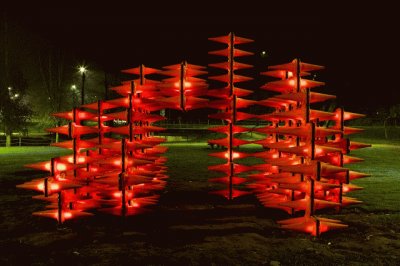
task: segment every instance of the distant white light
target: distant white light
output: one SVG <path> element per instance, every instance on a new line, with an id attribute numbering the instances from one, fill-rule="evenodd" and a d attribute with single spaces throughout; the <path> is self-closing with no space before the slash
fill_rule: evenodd
<path id="1" fill-rule="evenodd" d="M 17 93 L 13 96 L 16 98 L 20 97 L 19 96 L 19 94 Z"/>
<path id="2" fill-rule="evenodd" d="M 79 68 L 79 72 L 82 74 L 86 72 L 87 70 L 85 66 L 80 66 Z"/>
<path id="3" fill-rule="evenodd" d="M 71 90 L 76 90 L 77 89 L 76 85 L 72 85 L 71 88 Z"/>
<path id="4" fill-rule="evenodd" d="M 261 57 L 267 57 L 267 53 L 264 49 L 262 52 L 261 50 L 261 54 L 260 52 Z"/>
<path id="5" fill-rule="evenodd" d="M 8 90 L 12 90 L 12 87 L 8 87 Z"/>

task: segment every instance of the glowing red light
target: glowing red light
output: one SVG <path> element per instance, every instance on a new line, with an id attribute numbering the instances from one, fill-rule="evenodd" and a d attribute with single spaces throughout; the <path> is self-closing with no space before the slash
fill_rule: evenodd
<path id="1" fill-rule="evenodd" d="M 338 164 L 339 163 L 339 159 L 336 155 L 336 157 L 332 157 L 334 158 L 332 159 L 335 164 Z"/>
<path id="2" fill-rule="evenodd" d="M 37 185 L 37 189 L 41 191 L 44 191 L 44 185 L 45 184 L 41 183 Z"/>
<path id="3" fill-rule="evenodd" d="M 139 207 L 140 206 L 139 203 L 135 202 L 137 201 L 132 200 L 131 203 L 131 207 Z"/>
<path id="4" fill-rule="evenodd" d="M 57 184 L 51 184 L 50 187 L 51 190 L 59 190 L 60 188 L 61 187 Z"/>
<path id="5" fill-rule="evenodd" d="M 185 81 L 184 84 L 184 88 L 188 88 L 192 87 L 192 83 L 190 82 Z M 174 86 L 177 88 L 181 87 L 180 86 L 180 82 L 178 81 L 174 83 Z"/>
<path id="6" fill-rule="evenodd" d="M 315 229 L 315 226 L 313 225 L 308 225 L 305 230 L 307 231 L 305 232 L 313 233 Z"/>
<path id="7" fill-rule="evenodd" d="M 65 164 L 61 163 L 57 163 L 56 169 L 58 170 L 56 171 L 65 171 L 67 168 Z"/>
<path id="8" fill-rule="evenodd" d="M 237 152 L 233 152 L 232 154 L 232 158 L 235 159 L 239 158 L 240 156 L 241 155 Z M 229 152 L 226 152 L 225 154 L 225 158 L 229 158 Z"/>

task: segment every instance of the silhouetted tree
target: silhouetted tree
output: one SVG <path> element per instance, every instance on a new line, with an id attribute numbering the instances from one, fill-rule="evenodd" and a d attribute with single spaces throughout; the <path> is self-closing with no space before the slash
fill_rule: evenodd
<path id="1" fill-rule="evenodd" d="M 10 146 L 12 133 L 18 131 L 25 131 L 27 123 L 32 114 L 30 109 L 24 100 L 28 84 L 16 60 L 12 60 L 13 53 L 10 52 L 8 23 L 7 18 L 7 14 L 3 12 L 1 27 L 1 38 L 2 36 L 1 44 L 2 52 L 1 54 L 3 58 L 0 70 L 0 122 L 4 130 L 6 137 L 6 146 Z"/>

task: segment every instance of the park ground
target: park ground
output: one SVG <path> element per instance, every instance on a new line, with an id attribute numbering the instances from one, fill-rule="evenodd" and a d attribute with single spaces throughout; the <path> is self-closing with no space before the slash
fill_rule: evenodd
<path id="1" fill-rule="evenodd" d="M 212 151 L 205 142 L 169 143 L 168 161 L 169 173 L 168 185 L 161 195 L 159 203 L 152 211 L 139 216 L 126 218 L 114 217 L 99 214 L 82 220 L 69 221 L 62 226 L 57 226 L 55 221 L 31 216 L 32 212 L 42 210 L 45 204 L 31 198 L 35 193 L 15 188 L 17 184 L 43 176 L 42 172 L 22 168 L 24 164 L 46 160 L 67 152 L 51 147 L 22 147 L 0 148 L 0 265 L 137 265 L 326 265 L 400 265 L 400 140 L 385 140 L 376 134 L 367 132 L 364 137 L 356 140 L 371 143 L 374 147 L 353 152 L 354 156 L 365 158 L 365 162 L 349 166 L 354 170 L 369 173 L 371 177 L 354 181 L 365 190 L 351 193 L 365 204 L 345 208 L 341 213 L 323 212 L 322 216 L 338 218 L 350 226 L 345 230 L 327 232 L 318 239 L 305 234 L 280 229 L 275 221 L 289 217 L 284 212 L 263 208 L 252 194 L 229 202 L 220 197 L 208 193 L 218 187 L 206 181 L 215 174 L 207 171 L 207 166 L 218 163 L 217 159 L 206 155 Z"/>

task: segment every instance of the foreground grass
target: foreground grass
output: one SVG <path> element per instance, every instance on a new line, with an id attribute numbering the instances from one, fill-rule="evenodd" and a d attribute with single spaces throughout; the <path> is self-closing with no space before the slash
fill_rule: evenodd
<path id="1" fill-rule="evenodd" d="M 30 199 L 34 193 L 17 189 L 15 185 L 41 175 L 40 172 L 23 169 L 23 164 L 44 160 L 67 152 L 63 150 L 49 147 L 0 149 L 0 252 L 2 265 L 39 264 L 111 264 L 204 265 L 219 264 L 223 265 L 238 264 L 252 265 L 269 264 L 279 262 L 283 265 L 400 265 L 400 198 L 399 183 L 400 165 L 398 161 L 400 146 L 372 139 L 362 141 L 372 143 L 373 148 L 356 151 L 353 155 L 365 158 L 365 162 L 350 167 L 355 170 L 370 173 L 372 177 L 355 181 L 366 189 L 352 195 L 364 201 L 364 205 L 347 208 L 341 214 L 325 213 L 350 225 L 348 229 L 324 234 L 319 240 L 303 234 L 281 230 L 276 224 L 276 220 L 289 217 L 284 213 L 263 208 L 252 194 L 229 202 L 208 192 L 218 187 L 206 180 L 217 175 L 207 170 L 207 166 L 222 161 L 206 155 L 213 151 L 204 143 L 181 143 L 169 144 L 168 163 L 170 177 L 166 188 L 153 212 L 125 219 L 111 217 L 99 214 L 92 218 L 68 222 L 64 227 L 57 227 L 53 221 L 30 216 L 31 212 L 43 209 L 43 203 Z"/>

